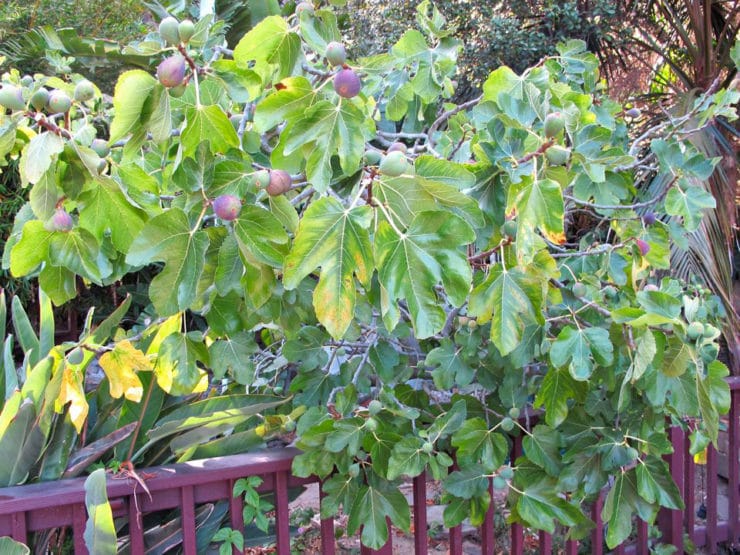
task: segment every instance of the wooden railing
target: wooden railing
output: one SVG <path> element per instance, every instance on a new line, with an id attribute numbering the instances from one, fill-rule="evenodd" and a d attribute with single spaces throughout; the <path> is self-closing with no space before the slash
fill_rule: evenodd
<path id="1" fill-rule="evenodd" d="M 109 479 L 107 489 L 114 518 L 128 518 L 129 551 L 135 555 L 145 552 L 144 515 L 167 509 L 180 509 L 179 540 L 186 555 L 194 555 L 198 552 L 196 540 L 196 510 L 200 504 L 225 501 L 229 504 L 229 524 L 233 530 L 244 530 L 242 498 L 232 496 L 235 482 L 240 478 L 258 476 L 264 479 L 259 491 L 274 492 L 276 550 L 279 555 L 290 554 L 289 503 L 288 488 L 318 480 L 296 478 L 291 475 L 291 463 L 298 451 L 290 448 L 201 460 L 140 470 L 139 474 L 145 476 L 148 493 L 133 479 Z M 707 553 L 717 553 L 721 544 L 733 549 L 740 548 L 740 462 L 740 377 L 728 378 L 731 391 L 731 409 L 728 417 L 726 487 L 720 491 L 718 472 L 718 453 L 712 446 L 708 450 L 706 464 L 706 497 L 696 502 L 696 464 L 689 452 L 688 436 L 678 427 L 670 429 L 674 453 L 667 458 L 673 476 L 685 501 L 685 510 L 662 510 L 657 520 L 662 542 L 675 545 L 681 554 L 684 549 L 684 534 Z M 0 488 L 0 536 L 10 536 L 26 544 L 31 533 L 58 528 L 71 528 L 75 554 L 87 554 L 83 538 L 86 521 L 84 478 Z M 416 555 L 428 553 L 427 528 L 426 479 L 421 476 L 413 480 L 413 511 Z M 596 525 L 591 534 L 589 552 L 598 555 L 607 552 L 603 542 L 604 525 L 601 519 L 602 497 L 589 508 Z M 492 504 L 479 531 L 481 553 L 495 554 L 494 511 L 502 509 Z M 616 554 L 628 553 L 649 554 L 648 524 L 638 520 L 636 540 L 615 549 Z M 518 523 L 508 528 L 508 551 L 514 555 L 522 555 L 526 530 Z M 334 520 L 321 520 L 321 551 L 327 555 L 335 554 Z M 449 529 L 450 554 L 463 554 L 462 527 Z M 541 531 L 537 541 L 539 553 L 552 553 L 554 537 Z M 388 544 L 378 551 L 362 548 L 363 555 L 373 553 L 392 554 L 392 533 Z M 578 554 L 580 543 L 570 540 L 563 543 L 566 554 Z M 719 500 L 727 501 L 727 518 L 719 519 Z M 703 502 L 705 515 L 704 524 L 696 525 L 696 514 Z M 512 457 L 521 454 L 521 440 L 515 438 Z"/>

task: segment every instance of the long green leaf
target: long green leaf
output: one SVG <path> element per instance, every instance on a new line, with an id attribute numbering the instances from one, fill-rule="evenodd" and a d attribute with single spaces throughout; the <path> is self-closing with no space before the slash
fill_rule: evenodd
<path id="1" fill-rule="evenodd" d="M 108 501 L 106 486 L 106 474 L 104 469 L 97 469 L 85 480 L 85 502 L 88 514 L 88 519 L 83 537 L 88 551 L 96 555 L 113 555 L 117 553 L 116 542 L 116 534 L 113 519 L 112 510 Z"/>
<path id="2" fill-rule="evenodd" d="M 14 296 L 11 307 L 14 328 L 20 345 L 26 355 L 30 355 L 28 360 L 33 367 L 40 359 L 39 353 L 40 349 L 39 340 L 34 331 L 29 318 L 23 307 L 19 298 Z"/>

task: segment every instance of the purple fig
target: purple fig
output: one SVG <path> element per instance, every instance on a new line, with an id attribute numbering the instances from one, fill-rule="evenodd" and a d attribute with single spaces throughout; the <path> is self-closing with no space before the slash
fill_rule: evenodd
<path id="1" fill-rule="evenodd" d="M 270 173 L 270 180 L 266 190 L 270 196 L 278 196 L 288 191 L 290 188 L 292 181 L 289 173 L 283 170 L 272 170 Z"/>
<path id="2" fill-rule="evenodd" d="M 636 243 L 641 254 L 643 256 L 647 255 L 651 248 L 649 244 L 643 240 L 637 238 Z"/>
<path id="3" fill-rule="evenodd" d="M 361 82 L 359 77 L 352 69 L 343 69 L 337 73 L 334 79 L 333 86 L 338 95 L 344 98 L 353 98 L 358 94 L 361 88 Z"/>
<path id="4" fill-rule="evenodd" d="M 49 220 L 46 222 L 45 227 L 48 231 L 54 231 L 65 232 L 69 231 L 73 228 L 74 224 L 73 220 L 69 213 L 63 208 L 58 208 Z"/>
<path id="5" fill-rule="evenodd" d="M 241 210 L 242 205 L 240 199 L 233 195 L 226 194 L 218 196 L 213 202 L 213 208 L 216 215 L 223 220 L 227 221 L 231 221 L 237 218 Z"/>
<path id="6" fill-rule="evenodd" d="M 167 58 L 160 63 L 157 70 L 157 77 L 161 84 L 166 87 L 169 88 L 177 87 L 182 84 L 185 76 L 185 69 L 186 65 L 183 56 L 177 54 Z"/>

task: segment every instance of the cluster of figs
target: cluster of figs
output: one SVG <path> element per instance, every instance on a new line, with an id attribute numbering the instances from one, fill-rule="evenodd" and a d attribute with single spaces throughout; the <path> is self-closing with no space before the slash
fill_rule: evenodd
<path id="1" fill-rule="evenodd" d="M 181 96 L 185 91 L 186 58 L 178 52 L 166 58 L 159 64 L 156 74 L 159 81 L 164 87 L 168 88 L 173 96 Z M 179 48 L 189 42 L 196 32 L 195 25 L 190 19 L 179 21 L 171 15 L 161 20 L 158 30 L 162 39 L 167 45 Z"/>
<path id="2" fill-rule="evenodd" d="M 20 80 L 19 85 L 4 83 L 0 89 L 0 106 L 13 112 L 26 110 L 29 106 L 38 112 L 45 112 L 49 114 L 63 114 L 70 110 L 74 101 L 82 103 L 92 100 L 96 94 L 95 88 L 91 82 L 84 79 L 77 82 L 72 96 L 60 89 L 49 90 L 42 86 L 33 92 L 35 82 L 33 76 L 25 75 Z"/>

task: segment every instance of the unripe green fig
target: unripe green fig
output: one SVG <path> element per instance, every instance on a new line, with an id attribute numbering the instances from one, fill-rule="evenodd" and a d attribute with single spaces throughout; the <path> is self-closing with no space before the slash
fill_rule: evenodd
<path id="1" fill-rule="evenodd" d="M 578 281 L 573 284 L 572 288 L 572 292 L 574 296 L 579 297 L 584 297 L 587 293 L 587 289 L 585 285 L 581 282 Z"/>
<path id="2" fill-rule="evenodd" d="M 368 431 L 373 432 L 377 430 L 378 423 L 373 417 L 367 419 L 365 423 L 365 427 Z"/>
<path id="3" fill-rule="evenodd" d="M 315 11 L 312 3 L 304 1 L 305 2 L 299 2 L 296 6 L 295 13 L 299 17 L 301 13 L 306 12 L 313 15 Z"/>
<path id="4" fill-rule="evenodd" d="M 376 150 L 369 149 L 365 151 L 363 158 L 364 164 L 368 166 L 375 166 L 379 164 L 381 160 L 382 156 L 380 152 Z"/>
<path id="5" fill-rule="evenodd" d="M 270 171 L 262 169 L 254 173 L 253 177 L 255 186 L 260 189 L 266 188 L 270 183 Z"/>
<path id="6" fill-rule="evenodd" d="M 353 463 L 348 469 L 348 475 L 352 478 L 359 476 L 360 470 L 360 465 L 357 463 Z"/>
<path id="7" fill-rule="evenodd" d="M 63 208 L 58 208 L 49 220 L 48 219 L 44 226 L 47 231 L 54 231 L 65 232 L 69 231 L 73 228 L 74 224 L 73 220 L 69 213 Z"/>
<path id="8" fill-rule="evenodd" d="M 352 98 L 358 95 L 361 88 L 361 82 L 359 76 L 351 69 L 341 69 L 336 75 L 333 82 L 334 89 L 338 95 L 344 98 Z"/>
<path id="9" fill-rule="evenodd" d="M 44 110 L 47 106 L 50 95 L 48 90 L 44 88 L 41 88 L 32 95 L 30 99 L 30 104 L 36 111 L 40 111 Z"/>
<path id="10" fill-rule="evenodd" d="M 17 111 L 25 109 L 26 104 L 23 98 L 22 91 L 20 88 L 13 85 L 5 84 L 0 89 L 0 105 L 12 111 Z"/>
<path id="11" fill-rule="evenodd" d="M 382 402 L 376 399 L 373 399 L 368 405 L 368 410 L 371 415 L 375 415 L 377 414 L 382 410 L 383 406 Z"/>
<path id="12" fill-rule="evenodd" d="M 279 385 L 275 385 L 277 386 L 274 386 L 272 392 L 276 395 L 283 395 L 281 394 L 285 391 L 284 390 L 283 386 Z"/>
<path id="13" fill-rule="evenodd" d="M 177 86 L 169 89 L 169 93 L 172 97 L 177 98 L 182 97 L 185 92 L 187 88 L 185 84 L 182 84 Z"/>
<path id="14" fill-rule="evenodd" d="M 704 334 L 705 329 L 703 323 L 696 321 L 691 323 L 688 327 L 687 332 L 687 337 L 691 340 L 695 340 Z"/>
<path id="15" fill-rule="evenodd" d="M 379 170 L 381 174 L 391 177 L 396 177 L 406 173 L 408 166 L 408 162 L 404 153 L 399 151 L 389 152 L 385 157 L 383 157 L 379 165 Z"/>
<path id="16" fill-rule="evenodd" d="M 94 98 L 95 94 L 95 90 L 93 85 L 90 81 L 86 80 L 82 80 L 76 84 L 74 91 L 74 99 L 79 102 L 85 102 L 90 100 Z"/>
<path id="17" fill-rule="evenodd" d="M 493 480 L 492 484 L 494 489 L 498 491 L 506 490 L 507 486 L 507 482 L 503 477 L 499 475 L 494 477 Z"/>
<path id="18" fill-rule="evenodd" d="M 407 145 L 401 142 L 394 142 L 388 147 L 387 151 L 388 153 L 398 151 L 403 152 L 404 154 L 408 152 L 408 148 Z"/>
<path id="19" fill-rule="evenodd" d="M 241 200 L 237 197 L 233 195 L 225 194 L 217 197 L 212 203 L 215 214 L 221 219 L 227 221 L 231 221 L 237 218 L 242 208 Z"/>
<path id="20" fill-rule="evenodd" d="M 517 407 L 513 407 L 509 409 L 508 413 L 510 418 L 514 419 L 514 420 L 519 418 L 520 414 L 520 409 Z"/>
<path id="21" fill-rule="evenodd" d="M 515 239 L 517 235 L 517 220 L 507 220 L 502 227 L 502 233 L 507 236 Z"/>
<path id="22" fill-rule="evenodd" d="M 167 44 L 175 46 L 180 43 L 179 28 L 179 23 L 176 18 L 169 16 L 161 21 L 159 25 L 159 33 L 162 38 Z"/>
<path id="23" fill-rule="evenodd" d="M 710 324 L 705 324 L 704 327 L 703 333 L 703 337 L 706 339 L 710 339 L 714 337 L 720 333 L 718 329 L 714 326 Z"/>
<path id="24" fill-rule="evenodd" d="M 20 81 L 21 85 L 25 87 L 29 87 L 33 84 L 34 80 L 32 76 L 27 74 L 22 77 Z"/>
<path id="25" fill-rule="evenodd" d="M 641 239 L 637 239 L 636 242 L 637 245 L 641 255 L 643 256 L 647 255 L 650 250 L 650 244 L 645 241 Z"/>
<path id="26" fill-rule="evenodd" d="M 466 324 L 468 329 L 471 330 L 475 330 L 478 326 L 478 324 L 476 320 L 472 318 L 470 318 Z"/>
<path id="27" fill-rule="evenodd" d="M 110 148 L 107 141 L 97 138 L 92 141 L 91 145 L 91 149 L 97 153 L 102 159 L 108 156 L 110 152 Z"/>
<path id="28" fill-rule="evenodd" d="M 547 138 L 553 138 L 559 135 L 565 129 L 565 121 L 560 112 L 554 112 L 546 116 L 543 127 L 544 133 Z"/>
<path id="29" fill-rule="evenodd" d="M 66 359 L 69 364 L 77 365 L 82 363 L 84 359 L 84 353 L 81 347 L 76 347 L 66 354 Z"/>
<path id="30" fill-rule="evenodd" d="M 278 196 L 285 193 L 290 189 L 292 181 L 289 173 L 283 170 L 272 170 L 270 173 L 270 178 L 269 183 L 266 188 L 267 191 L 270 196 Z"/>
<path id="31" fill-rule="evenodd" d="M 107 166 L 107 162 L 106 159 L 102 158 L 98 162 L 97 166 L 97 170 L 99 174 L 103 174 Z"/>
<path id="32" fill-rule="evenodd" d="M 423 442 L 422 448 L 421 448 L 424 453 L 430 454 L 434 451 L 434 446 L 432 442 Z"/>
<path id="33" fill-rule="evenodd" d="M 296 422 L 293 420 L 288 420 L 284 423 L 283 427 L 284 431 L 290 433 L 294 432 L 296 428 Z"/>
<path id="34" fill-rule="evenodd" d="M 58 90 L 54 90 L 49 94 L 48 106 L 50 113 L 66 113 L 71 107 L 72 100 L 64 91 Z"/>
<path id="35" fill-rule="evenodd" d="M 190 19 L 186 19 L 179 23 L 178 30 L 179 39 L 183 42 L 186 43 L 191 39 L 195 32 L 195 25 Z"/>
<path id="36" fill-rule="evenodd" d="M 609 286 L 604 287 L 602 291 L 605 298 L 609 300 L 614 300 L 618 297 L 618 292 L 617 288 L 611 285 L 607 285 Z"/>
<path id="37" fill-rule="evenodd" d="M 503 430 L 508 432 L 509 431 L 513 430 L 514 426 L 514 422 L 512 418 L 507 416 L 502 419 L 500 425 Z"/>
<path id="38" fill-rule="evenodd" d="M 571 152 L 569 148 L 558 145 L 554 145 L 545 150 L 545 155 L 549 163 L 554 166 L 560 166 L 565 165 L 568 161 L 570 157 Z"/>
<path id="39" fill-rule="evenodd" d="M 335 41 L 333 41 L 328 44 L 325 52 L 325 56 L 328 62 L 333 66 L 340 66 L 344 64 L 346 60 L 346 50 L 343 44 Z"/>
<path id="40" fill-rule="evenodd" d="M 628 118 L 634 119 L 639 118 L 641 115 L 641 111 L 637 108 L 633 107 L 625 112 L 625 116 L 630 117 Z"/>
<path id="41" fill-rule="evenodd" d="M 176 54 L 167 58 L 160 63 L 157 70 L 157 77 L 161 84 L 168 88 L 176 87 L 182 84 L 185 74 L 185 61 L 184 57 L 178 54 Z"/>
<path id="42" fill-rule="evenodd" d="M 499 472 L 499 476 L 506 480 L 510 480 L 513 478 L 514 474 L 514 470 L 510 466 L 506 466 L 502 468 L 501 468 Z"/>

